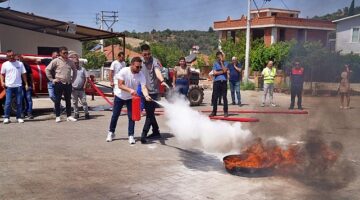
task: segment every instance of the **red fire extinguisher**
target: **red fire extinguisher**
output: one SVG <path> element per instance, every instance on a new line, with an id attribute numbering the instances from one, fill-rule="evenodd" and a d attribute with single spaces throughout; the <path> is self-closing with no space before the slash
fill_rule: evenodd
<path id="1" fill-rule="evenodd" d="M 133 95 L 132 98 L 132 120 L 135 121 L 140 121 L 141 117 L 141 97 L 140 97 L 137 95 Z"/>

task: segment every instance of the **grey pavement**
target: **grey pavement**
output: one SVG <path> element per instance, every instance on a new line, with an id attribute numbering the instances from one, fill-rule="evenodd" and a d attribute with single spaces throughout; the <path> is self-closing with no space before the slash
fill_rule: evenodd
<path id="1" fill-rule="evenodd" d="M 255 135 L 263 137 L 282 136 L 296 141 L 309 130 L 319 130 L 326 141 L 339 141 L 344 145 L 344 151 L 341 159 L 348 161 L 352 178 L 344 180 L 344 184 L 336 188 L 325 189 L 291 177 L 275 176 L 260 178 L 249 178 L 230 175 L 225 170 L 221 159 L 223 155 L 216 155 L 204 152 L 200 149 L 186 148 L 179 144 L 166 125 L 164 116 L 157 117 L 164 138 L 153 141 L 143 146 L 139 141 L 134 145 L 129 145 L 127 139 L 127 117 L 124 115 L 119 118 L 115 141 L 109 143 L 105 142 L 106 135 L 111 115 L 111 111 L 91 111 L 92 119 L 75 122 L 62 122 L 57 124 L 51 111 L 52 103 L 47 99 L 35 99 L 36 116 L 34 120 L 26 120 L 24 124 L 11 123 L 7 125 L 0 123 L 0 199 L 87 199 L 192 199 L 242 199 L 246 200 L 279 199 L 329 199 L 333 200 L 346 199 L 360 199 L 360 182 L 358 176 L 360 168 L 359 121 L 360 108 L 359 97 L 352 97 L 352 110 L 340 110 L 338 97 L 304 97 L 304 107 L 309 111 L 309 115 L 255 114 L 243 114 L 239 116 L 257 117 L 261 121 L 257 123 L 244 123 L 245 127 L 251 130 Z M 290 96 L 283 94 L 275 94 L 275 99 L 279 107 L 259 108 L 261 92 L 242 91 L 244 107 L 230 106 L 228 110 L 287 110 Z M 211 91 L 206 90 L 204 105 L 193 108 L 200 110 L 209 110 Z M 97 96 L 93 102 L 88 99 L 90 107 L 106 106 L 106 102 Z M 140 135 L 145 118 L 136 123 L 136 138 Z"/>

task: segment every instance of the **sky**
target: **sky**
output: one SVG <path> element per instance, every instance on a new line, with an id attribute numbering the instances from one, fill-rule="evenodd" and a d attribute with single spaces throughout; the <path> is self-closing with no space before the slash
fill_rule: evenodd
<path id="1" fill-rule="evenodd" d="M 96 13 L 100 13 L 100 11 L 118 11 L 118 17 L 119 21 L 113 26 L 113 30 L 117 32 L 121 32 L 125 30 L 140 32 L 169 29 L 174 30 L 206 30 L 213 25 L 214 21 L 226 20 L 228 15 L 233 19 L 239 19 L 242 15 L 246 15 L 247 4 L 247 0 L 58 0 L 54 1 L 48 0 L 10 0 L 0 4 L 1 7 L 11 7 L 11 9 L 23 12 L 27 12 L 54 19 L 65 21 L 73 21 L 74 23 L 95 28 L 99 28 L 100 24 L 96 24 Z M 349 7 L 352 0 L 272 0 L 264 4 L 264 0 L 254 0 L 259 8 L 276 8 L 287 9 L 287 8 L 301 11 L 300 17 L 309 17 L 318 16 L 334 12 L 347 6 Z M 359 6 L 360 0 L 355 0 L 355 6 Z M 256 8 L 252 2 L 252 9 Z"/>

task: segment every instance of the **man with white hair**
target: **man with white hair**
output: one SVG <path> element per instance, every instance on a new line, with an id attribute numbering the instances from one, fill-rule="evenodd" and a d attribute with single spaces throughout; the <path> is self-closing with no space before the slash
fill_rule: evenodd
<path id="1" fill-rule="evenodd" d="M 238 106 L 242 106 L 241 101 L 240 86 L 240 82 L 242 78 L 241 74 L 242 70 L 241 65 L 238 61 L 236 57 L 232 57 L 232 62 L 228 64 L 227 69 L 228 67 L 229 82 L 231 94 L 232 101 L 232 105 L 236 105 L 235 98 L 235 92 L 236 94 L 236 95 L 238 102 L 237 101 Z"/>
<path id="2" fill-rule="evenodd" d="M 85 119 L 90 119 L 90 117 L 88 109 L 88 105 L 86 99 L 86 95 L 85 90 L 89 76 L 85 68 L 80 65 L 79 58 L 79 54 L 74 51 L 69 51 L 69 59 L 73 61 L 74 62 L 77 69 L 77 76 L 76 76 L 74 81 L 72 84 L 72 102 L 74 110 L 74 118 L 77 119 L 79 118 L 79 109 L 78 105 L 79 99 L 83 107 L 83 108 L 85 115 Z"/>

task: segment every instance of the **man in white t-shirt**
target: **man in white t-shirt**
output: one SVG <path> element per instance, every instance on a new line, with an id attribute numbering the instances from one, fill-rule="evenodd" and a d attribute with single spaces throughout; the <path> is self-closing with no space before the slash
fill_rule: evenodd
<path id="1" fill-rule="evenodd" d="M 115 98 L 114 99 L 113 111 L 110 124 L 109 131 L 107 135 L 106 141 L 111 142 L 115 136 L 115 131 L 118 119 L 122 108 L 125 104 L 127 108 L 128 118 L 128 128 L 129 144 L 135 144 L 134 133 L 135 122 L 132 119 L 132 97 L 137 94 L 136 91 L 139 84 L 141 85 L 143 94 L 144 94 L 146 101 L 153 101 L 149 95 L 146 85 L 146 80 L 144 75 L 141 71 L 141 67 L 142 61 L 140 57 L 134 57 L 131 61 L 131 66 L 124 68 L 118 72 L 115 76 L 118 81 L 118 85 L 114 89 Z"/>
<path id="2" fill-rule="evenodd" d="M 5 118 L 3 122 L 4 124 L 8 124 L 10 122 L 9 117 L 10 117 L 11 103 L 12 96 L 14 93 L 16 97 L 17 107 L 17 112 L 16 116 L 18 123 L 24 123 L 24 121 L 21 117 L 22 109 L 22 102 L 23 96 L 22 81 L 26 82 L 25 83 L 25 89 L 28 90 L 28 84 L 26 74 L 26 70 L 22 62 L 17 61 L 15 58 L 15 54 L 12 50 L 8 50 L 6 54 L 9 61 L 4 62 L 1 69 L 1 86 L 6 89 L 5 112 Z"/>
<path id="3" fill-rule="evenodd" d="M 117 81 L 115 76 L 122 68 L 126 67 L 125 58 L 125 54 L 122 52 L 120 52 L 119 51 L 117 60 L 116 60 L 111 63 L 109 75 L 110 85 L 113 88 L 117 86 Z"/>

